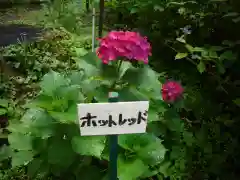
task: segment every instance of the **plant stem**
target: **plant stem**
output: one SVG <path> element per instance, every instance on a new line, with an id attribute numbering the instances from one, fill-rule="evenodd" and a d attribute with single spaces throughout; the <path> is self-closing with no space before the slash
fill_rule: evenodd
<path id="1" fill-rule="evenodd" d="M 121 61 L 118 61 L 118 66 L 117 64 L 118 68 L 117 66 L 117 72 L 120 73 L 120 69 L 123 62 L 123 60 L 119 60 Z"/>

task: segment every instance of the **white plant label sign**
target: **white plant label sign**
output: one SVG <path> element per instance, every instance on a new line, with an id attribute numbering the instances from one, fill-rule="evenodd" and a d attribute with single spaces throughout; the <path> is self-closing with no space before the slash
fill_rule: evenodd
<path id="1" fill-rule="evenodd" d="M 132 102 L 127 102 L 105 103 L 96 103 L 82 104 L 78 104 L 78 116 L 81 134 L 82 136 L 103 135 L 124 134 L 145 133 L 146 131 L 147 122 L 149 105 L 149 101 L 136 101 Z"/>

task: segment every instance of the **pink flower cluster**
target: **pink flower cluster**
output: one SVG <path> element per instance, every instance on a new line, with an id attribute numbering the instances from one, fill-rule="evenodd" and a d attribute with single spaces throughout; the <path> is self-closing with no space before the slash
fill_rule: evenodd
<path id="1" fill-rule="evenodd" d="M 146 37 L 142 37 L 139 33 L 135 32 L 125 31 L 111 31 L 108 35 L 100 39 L 98 39 L 100 42 L 100 46 L 97 50 L 97 54 L 100 59 L 106 64 L 110 61 L 116 60 L 120 57 L 130 59 L 128 60 L 133 60 L 142 61 L 147 64 L 148 62 L 148 56 L 151 55 L 151 47 L 149 42 L 148 42 Z"/>
<path id="2" fill-rule="evenodd" d="M 184 90 L 180 83 L 179 83 L 175 81 L 167 81 L 164 85 L 163 83 L 162 90 L 162 97 L 165 102 L 172 103 L 179 99 L 182 95 Z"/>

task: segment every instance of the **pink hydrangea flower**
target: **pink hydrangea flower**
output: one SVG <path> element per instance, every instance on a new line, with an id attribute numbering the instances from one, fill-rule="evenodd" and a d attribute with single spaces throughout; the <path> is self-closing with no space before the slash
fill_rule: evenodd
<path id="1" fill-rule="evenodd" d="M 180 83 L 179 83 L 175 81 L 167 81 L 164 85 L 163 83 L 162 90 L 162 97 L 165 102 L 172 103 L 179 99 L 182 95 L 184 90 Z"/>
<path id="2" fill-rule="evenodd" d="M 148 42 L 146 37 L 142 37 L 139 33 L 135 32 L 125 31 L 111 31 L 108 35 L 100 39 L 98 39 L 100 42 L 100 46 L 97 50 L 97 54 L 100 59 L 106 64 L 110 61 L 116 60 L 116 59 L 120 57 L 130 59 L 128 60 L 133 60 L 142 61 L 147 64 L 148 62 L 148 56 L 151 55 L 151 47 L 149 42 Z"/>

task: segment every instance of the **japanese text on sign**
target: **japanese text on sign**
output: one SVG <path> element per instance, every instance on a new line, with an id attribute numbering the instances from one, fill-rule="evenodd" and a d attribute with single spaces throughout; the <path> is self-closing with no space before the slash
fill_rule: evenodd
<path id="1" fill-rule="evenodd" d="M 78 113 L 81 135 L 85 136 L 90 135 L 99 135 L 120 134 L 143 133 L 146 131 L 147 120 L 149 103 L 148 101 L 138 101 L 136 102 L 128 102 L 106 103 L 98 103 L 82 104 L 78 104 Z"/>

